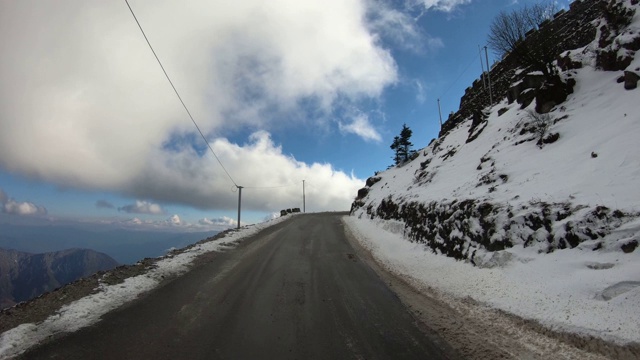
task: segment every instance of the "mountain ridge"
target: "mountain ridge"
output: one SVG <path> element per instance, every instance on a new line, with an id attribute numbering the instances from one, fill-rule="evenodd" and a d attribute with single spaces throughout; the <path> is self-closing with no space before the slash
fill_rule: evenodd
<path id="1" fill-rule="evenodd" d="M 119 265 L 114 259 L 105 254 L 88 249 L 68 249 L 59 251 L 35 254 L 9 249 L 0 248 L 0 308 L 12 306 L 19 302 L 26 301 L 79 279 L 93 274 L 99 271 L 110 270 Z"/>

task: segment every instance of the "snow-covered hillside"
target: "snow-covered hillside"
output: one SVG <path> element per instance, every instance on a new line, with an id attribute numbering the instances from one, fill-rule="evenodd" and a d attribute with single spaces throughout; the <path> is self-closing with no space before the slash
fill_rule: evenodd
<path id="1" fill-rule="evenodd" d="M 482 302 L 564 331 L 585 333 L 621 343 L 640 342 L 640 207 L 640 89 L 625 89 L 625 70 L 628 85 L 640 71 L 640 56 L 634 56 L 640 45 L 640 5 L 627 0 L 618 2 L 626 9 L 636 9 L 630 24 L 614 33 L 607 33 L 605 18 L 593 21 L 598 33 L 590 45 L 562 54 L 574 64 L 559 71 L 561 80 L 576 83 L 566 101 L 553 107 L 547 114 L 537 114 L 535 100 L 523 109 L 519 102 L 508 103 L 507 97 L 494 106 L 482 109 L 483 115 L 467 119 L 420 151 L 415 159 L 371 177 L 354 203 L 349 223 L 378 258 L 392 269 L 427 285 L 459 297 L 469 296 Z M 612 53 L 617 71 L 603 71 L 604 52 Z M 403 239 L 404 246 L 390 239 L 381 229 Z M 438 260 L 443 254 L 465 262 Z"/>

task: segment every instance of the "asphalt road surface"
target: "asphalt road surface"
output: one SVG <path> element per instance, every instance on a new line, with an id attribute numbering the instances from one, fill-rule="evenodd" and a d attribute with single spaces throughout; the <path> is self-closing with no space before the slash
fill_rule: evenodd
<path id="1" fill-rule="evenodd" d="M 53 340 L 24 354 L 24 359 L 448 359 L 456 357 L 438 335 L 419 325 L 396 296 L 365 263 L 358 258 L 348 241 L 340 217 L 345 214 L 328 213 L 298 215 L 242 242 L 236 249 L 214 255 L 205 263 L 126 306 L 106 315 L 95 325 Z"/>

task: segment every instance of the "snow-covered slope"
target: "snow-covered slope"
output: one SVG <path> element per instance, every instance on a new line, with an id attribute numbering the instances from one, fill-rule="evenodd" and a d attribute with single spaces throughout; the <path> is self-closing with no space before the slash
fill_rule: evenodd
<path id="1" fill-rule="evenodd" d="M 640 57 L 625 44 L 640 43 L 640 5 L 620 0 L 624 7 L 637 10 L 629 26 L 613 34 L 604 34 L 599 30 L 606 20 L 596 20 L 597 36 L 590 45 L 563 54 L 582 67 L 559 72 L 563 80 L 574 79 L 576 83 L 567 100 L 543 115 L 535 113 L 535 100 L 523 110 L 517 102 L 509 104 L 506 98 L 491 108 L 482 109 L 487 117 L 466 120 L 420 151 L 414 160 L 376 175 L 368 180 L 368 186 L 354 202 L 349 224 L 366 238 L 366 242 L 383 262 L 402 273 L 455 296 L 470 296 L 491 305 L 563 330 L 584 332 L 620 342 L 640 342 L 640 204 L 640 89 L 625 90 L 622 71 L 604 71 L 598 54 L 607 51 L 632 59 L 624 70 L 640 74 Z M 401 257 L 397 249 L 386 252 L 388 241 L 368 230 L 374 225 L 412 242 Z M 417 250 L 466 261 L 460 264 L 452 260 L 434 260 L 433 254 L 414 254 Z"/>

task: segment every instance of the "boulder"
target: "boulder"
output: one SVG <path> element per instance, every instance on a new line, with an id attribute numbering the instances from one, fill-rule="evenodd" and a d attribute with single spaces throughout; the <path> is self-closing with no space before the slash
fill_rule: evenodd
<path id="1" fill-rule="evenodd" d="M 363 198 L 368 194 L 369 190 L 370 189 L 365 187 L 358 190 L 357 197 L 359 199 Z"/>
<path id="2" fill-rule="evenodd" d="M 523 90 L 523 85 L 522 81 L 521 81 L 511 86 L 507 91 L 507 99 L 509 104 L 513 103 L 518 97 Z"/>
<path id="3" fill-rule="evenodd" d="M 517 101 L 523 108 L 529 105 L 533 99 L 531 92 L 535 94 L 535 92 L 529 91 L 526 90 L 530 89 L 538 89 L 543 85 L 544 81 L 544 76 L 537 74 L 527 74 L 518 82 L 509 88 L 507 92 L 507 98 L 509 103 L 513 103 L 513 101 Z"/>
<path id="4" fill-rule="evenodd" d="M 569 94 L 573 93 L 573 87 L 575 84 L 575 79 L 570 79 L 566 84 L 561 80 L 559 76 L 555 76 L 543 85 L 536 93 L 535 100 L 536 98 L 536 106 L 535 110 L 540 114 L 548 113 L 552 108 L 566 100 Z"/>
<path id="5" fill-rule="evenodd" d="M 559 66 L 561 70 L 565 71 L 574 69 L 578 69 L 582 68 L 582 63 L 579 61 L 574 61 L 570 56 L 568 52 L 564 57 L 558 57 L 557 62 L 558 68 Z"/>
<path id="6" fill-rule="evenodd" d="M 369 177 L 366 181 L 366 186 L 369 187 L 370 187 L 381 180 L 381 177 L 373 176 L 371 177 Z"/>
<path id="7" fill-rule="evenodd" d="M 526 90 L 520 93 L 517 99 L 518 104 L 520 104 L 522 109 L 523 109 L 530 105 L 533 100 L 535 99 L 537 91 L 534 89 L 526 89 Z"/>
<path id="8" fill-rule="evenodd" d="M 624 88 L 627 90 L 631 90 L 637 88 L 637 84 L 640 79 L 640 77 L 637 73 L 630 71 L 625 71 L 624 74 Z"/>
<path id="9" fill-rule="evenodd" d="M 619 56 L 618 49 L 613 49 L 611 50 L 606 50 L 598 51 L 596 58 L 596 66 L 601 69 L 607 71 L 616 71 L 623 70 L 631 64 L 633 57 L 628 54 L 624 56 Z"/>

